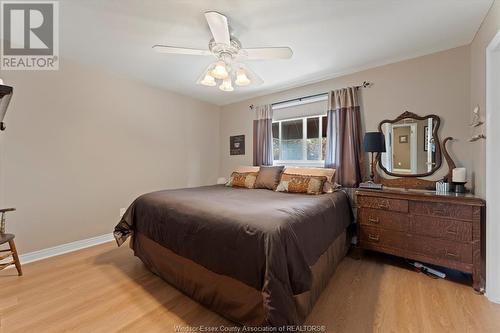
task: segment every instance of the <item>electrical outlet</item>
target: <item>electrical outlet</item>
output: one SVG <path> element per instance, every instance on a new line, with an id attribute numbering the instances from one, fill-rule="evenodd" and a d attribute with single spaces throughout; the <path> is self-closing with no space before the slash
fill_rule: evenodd
<path id="1" fill-rule="evenodd" d="M 126 211 L 126 208 L 120 208 L 119 213 L 120 218 L 122 218 Z"/>

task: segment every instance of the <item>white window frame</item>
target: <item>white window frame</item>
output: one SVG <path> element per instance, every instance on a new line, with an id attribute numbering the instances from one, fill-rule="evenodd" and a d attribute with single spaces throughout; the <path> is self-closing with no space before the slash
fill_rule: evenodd
<path id="1" fill-rule="evenodd" d="M 289 118 L 277 120 L 273 120 L 272 124 L 278 123 L 278 133 L 280 157 L 281 158 L 282 145 L 281 134 L 282 128 L 281 123 L 284 122 L 298 120 L 302 120 L 303 131 L 303 138 L 302 152 L 303 160 L 273 160 L 273 165 L 295 166 L 312 167 L 324 167 L 325 163 L 325 160 L 307 160 L 307 120 L 311 118 L 319 118 L 319 129 L 318 136 L 321 145 L 322 141 L 322 117 L 327 116 L 326 112 L 321 114 L 299 117 Z M 322 150 L 322 147 L 319 149 Z"/>

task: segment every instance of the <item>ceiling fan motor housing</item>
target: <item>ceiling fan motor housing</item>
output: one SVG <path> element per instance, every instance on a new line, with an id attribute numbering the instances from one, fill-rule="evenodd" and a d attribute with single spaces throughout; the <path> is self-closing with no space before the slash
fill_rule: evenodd
<path id="1" fill-rule="evenodd" d="M 209 50 L 218 58 L 226 62 L 230 61 L 235 58 L 238 54 L 241 48 L 241 43 L 236 38 L 232 37 L 229 45 L 224 43 L 216 43 L 213 38 L 209 43 Z"/>

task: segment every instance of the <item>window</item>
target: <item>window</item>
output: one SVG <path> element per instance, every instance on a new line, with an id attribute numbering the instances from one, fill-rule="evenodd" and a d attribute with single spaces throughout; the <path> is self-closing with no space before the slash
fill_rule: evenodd
<path id="1" fill-rule="evenodd" d="M 273 156 L 275 164 L 323 166 L 326 152 L 327 115 L 318 115 L 313 116 L 274 121 L 272 125 L 273 141 Z"/>

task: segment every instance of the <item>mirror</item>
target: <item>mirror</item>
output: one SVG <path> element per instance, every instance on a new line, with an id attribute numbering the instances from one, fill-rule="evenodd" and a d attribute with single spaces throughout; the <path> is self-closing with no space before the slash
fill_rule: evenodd
<path id="1" fill-rule="evenodd" d="M 440 168 L 442 160 L 440 143 L 437 134 L 440 123 L 440 118 L 435 115 L 430 115 L 422 117 L 409 112 L 405 112 L 397 118 L 393 120 L 384 120 L 379 125 L 379 131 L 383 132 L 385 137 L 386 152 L 379 154 L 378 161 L 380 168 L 389 175 L 400 177 L 422 177 L 430 175 Z"/>

